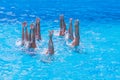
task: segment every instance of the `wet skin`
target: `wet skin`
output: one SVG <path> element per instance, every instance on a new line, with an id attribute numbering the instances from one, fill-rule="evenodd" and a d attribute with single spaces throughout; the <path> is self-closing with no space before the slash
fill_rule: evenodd
<path id="1" fill-rule="evenodd" d="M 75 37 L 72 43 L 72 46 L 79 46 L 79 42 L 80 38 L 79 33 L 79 20 L 76 20 L 75 23 Z"/>
<path id="2" fill-rule="evenodd" d="M 25 45 L 25 41 L 28 40 L 28 32 L 26 26 L 27 28 L 27 22 L 23 22 L 22 25 L 22 46 Z M 25 28 L 26 28 L 26 29 L 25 30 Z"/>
<path id="3" fill-rule="evenodd" d="M 60 31 L 59 35 L 62 36 L 66 35 L 65 34 L 66 29 L 66 25 L 64 19 L 64 15 L 60 15 Z"/>
<path id="4" fill-rule="evenodd" d="M 35 34 L 37 40 L 41 40 L 41 36 L 40 27 L 40 19 L 38 18 L 37 17 L 36 21 Z"/>
<path id="5" fill-rule="evenodd" d="M 70 18 L 70 23 L 68 31 L 68 39 L 73 40 L 74 39 L 73 34 L 72 22 L 72 18 Z"/>
<path id="6" fill-rule="evenodd" d="M 36 48 L 36 43 L 35 39 L 36 41 L 35 36 L 35 29 L 34 24 L 31 24 L 30 27 L 29 40 L 29 46 L 27 47 L 32 48 Z"/>
<path id="7" fill-rule="evenodd" d="M 54 54 L 54 47 L 52 39 L 53 33 L 53 31 L 49 31 L 49 40 L 48 47 L 47 54 Z"/>

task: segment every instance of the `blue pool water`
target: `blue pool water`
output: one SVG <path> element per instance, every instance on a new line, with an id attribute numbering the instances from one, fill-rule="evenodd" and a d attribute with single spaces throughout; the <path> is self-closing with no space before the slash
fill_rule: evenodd
<path id="1" fill-rule="evenodd" d="M 9 1 L 11 0 L 1 0 L 0 3 L 0 80 L 120 80 L 120 4 L 120 0 L 68 0 L 15 0 Z M 29 52 L 26 51 L 19 47 L 17 41 L 21 40 L 21 22 L 25 20 L 29 23 L 34 22 L 36 17 L 40 17 L 41 19 L 41 30 L 42 38 L 43 42 L 39 43 L 39 47 L 36 51 L 34 56 L 29 55 Z M 66 44 L 65 38 L 63 37 L 59 37 L 58 38 L 57 33 L 59 29 L 59 15 L 64 13 L 65 17 L 65 21 L 67 24 L 67 28 L 69 24 L 69 18 L 73 17 L 73 20 L 78 19 L 80 20 L 80 28 L 81 46 L 85 49 L 77 51 L 76 51 L 68 46 Z M 44 54 L 46 49 L 47 49 L 48 37 L 48 30 L 55 30 L 55 31 L 53 39 L 55 48 L 55 52 L 54 56 L 52 56 L 53 59 L 49 58 Z M 42 60 L 46 61 L 48 62 L 43 62 Z"/>

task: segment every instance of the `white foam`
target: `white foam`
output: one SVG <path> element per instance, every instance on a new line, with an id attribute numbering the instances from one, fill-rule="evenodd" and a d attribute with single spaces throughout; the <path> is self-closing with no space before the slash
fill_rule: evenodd
<path id="1" fill-rule="evenodd" d="M 25 45 L 24 45 L 27 49 L 29 45 L 29 42 L 27 41 L 25 41 Z"/>
<path id="2" fill-rule="evenodd" d="M 54 20 L 55 23 L 58 23 L 60 21 L 58 20 Z"/>
<path id="3" fill-rule="evenodd" d="M 44 48 L 42 52 L 39 53 L 41 54 L 46 54 L 47 50 L 47 48 Z"/>
<path id="4" fill-rule="evenodd" d="M 21 46 L 22 42 L 20 39 L 18 39 L 15 44 L 17 45 L 15 46 Z"/>
<path id="5" fill-rule="evenodd" d="M 68 32 L 65 32 L 65 40 L 68 40 L 68 36 L 69 36 Z"/>
<path id="6" fill-rule="evenodd" d="M 41 62 L 48 63 L 50 63 L 50 60 L 45 59 L 41 59 Z"/>
<path id="7" fill-rule="evenodd" d="M 59 31 L 58 30 L 54 30 L 54 34 L 55 36 L 59 36 Z"/>

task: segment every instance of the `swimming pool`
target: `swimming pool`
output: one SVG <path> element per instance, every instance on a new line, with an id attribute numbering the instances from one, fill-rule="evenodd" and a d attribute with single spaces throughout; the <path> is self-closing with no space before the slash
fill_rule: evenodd
<path id="1" fill-rule="evenodd" d="M 52 1 L 46 0 L 31 0 L 27 1 L 23 0 L 19 1 L 15 0 L 10 1 L 8 0 L 3 0 L 5 1 L 1 1 L 0 6 L 0 80 L 17 80 L 15 79 L 22 80 L 119 80 L 120 78 L 120 22 L 120 1 L 118 0 L 83 0 L 85 1 L 78 0 L 72 1 L 74 0 L 55 0 L 57 1 L 51 0 Z M 17 45 L 17 41 L 21 39 L 21 22 L 25 20 L 29 23 L 34 22 L 36 17 L 40 17 L 41 19 L 41 31 L 42 39 L 43 39 L 42 43 L 39 43 L 39 48 L 35 53 L 37 54 L 32 56 L 27 53 L 29 52 L 27 52 Z M 69 18 L 73 17 L 73 20 L 78 19 L 80 20 L 80 36 L 82 45 L 84 49 L 80 51 L 76 51 L 68 46 L 67 47 L 66 42 L 64 37 L 59 37 L 58 38 L 57 33 L 59 29 L 59 16 L 60 14 L 64 14 L 65 18 L 65 22 L 67 23 L 67 28 L 69 24 Z M 55 32 L 53 38 L 55 49 L 55 53 L 53 57 L 55 59 L 51 60 L 47 60 L 49 62 L 43 62 L 40 60 L 46 60 L 45 49 L 48 47 L 48 30 L 55 30 Z"/>

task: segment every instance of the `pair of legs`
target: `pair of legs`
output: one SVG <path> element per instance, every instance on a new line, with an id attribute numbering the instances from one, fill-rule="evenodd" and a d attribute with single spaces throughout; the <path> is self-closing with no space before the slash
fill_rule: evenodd
<path id="1" fill-rule="evenodd" d="M 27 22 L 23 22 L 22 25 L 22 45 L 24 45 L 26 40 L 27 41 L 30 42 L 28 44 L 28 48 L 36 48 L 36 36 L 35 38 L 36 34 L 36 29 L 33 23 L 30 25 L 30 31 L 28 35 L 27 24 Z M 47 53 L 52 54 L 54 54 L 54 47 L 52 39 L 53 33 L 53 31 L 49 31 L 49 38 L 48 49 Z M 39 40 L 41 38 L 40 36 Z M 39 33 L 39 30 L 38 31 Z"/>
<path id="2" fill-rule="evenodd" d="M 72 22 L 72 18 L 70 18 L 70 25 L 68 31 L 68 39 L 73 40 L 72 45 L 73 46 L 78 46 L 79 44 L 79 38 L 80 40 L 79 31 L 79 20 L 76 20 L 75 23 L 75 37 L 73 37 L 73 33 Z M 60 31 L 59 35 L 62 36 L 66 35 L 65 34 L 66 29 L 66 25 L 64 19 L 64 15 L 60 15 Z"/>
<path id="3" fill-rule="evenodd" d="M 49 31 L 49 37 L 48 48 L 47 53 L 52 54 L 54 54 L 54 47 L 52 39 L 53 33 L 53 31 Z M 40 25 L 40 19 L 38 18 L 37 17 L 36 21 L 35 34 L 36 32 L 35 36 L 36 34 L 36 39 L 39 40 L 41 40 Z"/>
<path id="4" fill-rule="evenodd" d="M 74 39 L 73 34 L 72 22 L 72 18 L 70 18 L 70 22 L 68 32 L 68 39 L 73 40 Z"/>
<path id="5" fill-rule="evenodd" d="M 24 46 L 26 41 L 28 41 L 28 33 L 27 26 L 27 22 L 23 22 L 22 25 L 22 46 Z"/>
<path id="6" fill-rule="evenodd" d="M 66 35 L 65 34 L 66 29 L 66 25 L 64 19 L 64 15 L 60 15 L 60 31 L 59 35 L 62 36 Z"/>
<path id="7" fill-rule="evenodd" d="M 79 46 L 79 38 L 80 40 L 79 31 L 79 20 L 76 20 L 75 23 L 74 27 L 75 31 L 75 37 L 73 37 L 73 33 L 72 22 L 72 18 L 70 18 L 70 23 L 68 31 L 68 39 L 71 40 L 72 40 L 72 44 L 70 45 L 75 46 Z"/>
<path id="8" fill-rule="evenodd" d="M 76 20 L 75 23 L 75 38 L 73 39 L 72 46 L 79 46 L 80 35 L 79 34 L 79 20 Z"/>
<path id="9" fill-rule="evenodd" d="M 76 20 L 75 22 L 75 26 L 74 24 L 75 28 L 74 26 L 75 30 L 75 37 L 73 37 L 73 33 L 72 22 L 72 18 L 70 18 L 70 25 L 68 31 L 68 39 L 71 40 L 72 40 L 72 46 L 79 46 L 79 41 L 80 37 L 79 32 L 79 20 Z"/>
<path id="10" fill-rule="evenodd" d="M 54 54 L 54 47 L 52 39 L 53 33 L 55 31 L 49 31 L 49 38 L 48 47 L 47 54 Z"/>
<path id="11" fill-rule="evenodd" d="M 38 18 L 36 18 L 36 23 L 35 32 L 35 36 L 37 40 L 41 40 L 41 36 L 40 27 L 40 19 Z"/>
<path id="12" fill-rule="evenodd" d="M 28 35 L 27 24 L 27 22 L 23 22 L 22 25 L 22 46 L 24 46 L 26 44 L 24 43 L 28 41 L 29 42 L 28 47 L 31 48 L 36 48 L 35 37 L 35 31 L 34 24 L 31 24 L 30 27 L 30 31 Z"/>
<path id="13" fill-rule="evenodd" d="M 36 48 L 36 44 L 35 33 L 35 28 L 33 22 L 30 26 L 29 39 L 29 46 L 27 47 L 32 48 Z"/>

